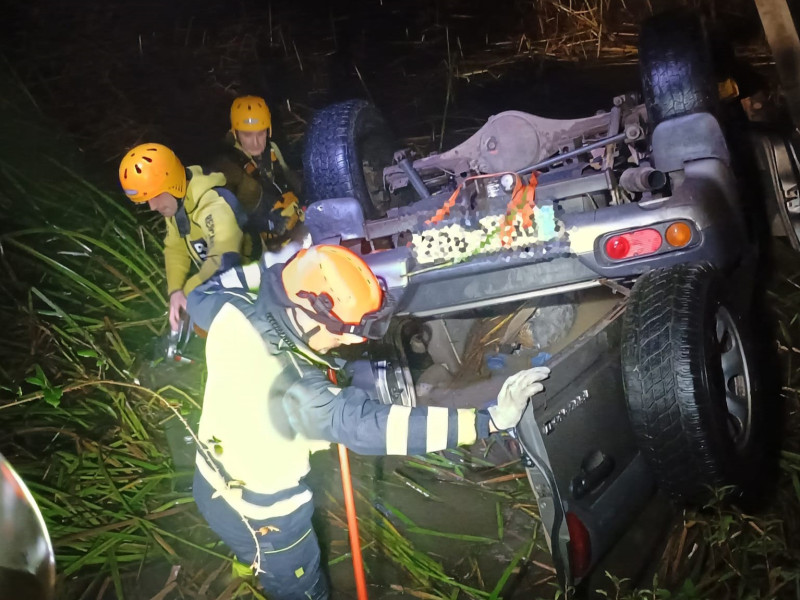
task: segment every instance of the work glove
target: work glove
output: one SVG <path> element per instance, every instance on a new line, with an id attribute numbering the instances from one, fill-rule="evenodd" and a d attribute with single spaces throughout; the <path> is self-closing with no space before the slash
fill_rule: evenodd
<path id="1" fill-rule="evenodd" d="M 488 408 L 488 412 L 495 427 L 499 430 L 503 430 L 515 427 L 519 421 L 530 397 L 542 391 L 545 387 L 540 382 L 549 376 L 550 370 L 546 367 L 535 367 L 512 375 L 506 379 L 498 395 L 497 404 Z"/>

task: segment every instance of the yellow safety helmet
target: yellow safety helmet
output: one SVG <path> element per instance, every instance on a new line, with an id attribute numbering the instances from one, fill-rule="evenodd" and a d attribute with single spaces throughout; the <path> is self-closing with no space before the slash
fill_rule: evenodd
<path id="1" fill-rule="evenodd" d="M 282 271 L 282 283 L 289 299 L 333 333 L 339 335 L 348 333 L 373 339 L 380 339 L 386 331 L 395 305 L 382 288 L 376 276 L 364 261 L 352 251 L 344 247 L 331 245 L 320 245 L 301 250 L 287 262 Z"/>
<path id="2" fill-rule="evenodd" d="M 119 169 L 119 179 L 125 193 L 134 202 L 139 203 L 146 202 L 164 192 L 168 192 L 179 199 L 185 197 L 186 183 L 186 170 L 181 162 L 172 150 L 161 144 L 152 143 L 138 145 L 130 151 L 123 157 Z"/>
<path id="3" fill-rule="evenodd" d="M 271 135 L 271 114 L 266 102 L 263 98 L 255 96 L 243 96 L 235 99 L 231 107 L 231 126 L 234 131 L 244 131 L 251 132 L 267 130 L 267 136 Z"/>

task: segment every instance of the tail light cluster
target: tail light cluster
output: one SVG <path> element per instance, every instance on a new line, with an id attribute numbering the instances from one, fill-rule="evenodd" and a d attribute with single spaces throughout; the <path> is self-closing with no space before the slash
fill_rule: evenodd
<path id="1" fill-rule="evenodd" d="M 614 234 L 606 238 L 602 245 L 606 256 L 613 261 L 620 261 L 680 249 L 689 245 L 696 237 L 694 227 L 685 221 L 676 221 L 669 223 L 664 223 L 645 228 L 632 230 Z"/>
<path id="2" fill-rule="evenodd" d="M 571 573 L 574 578 L 581 578 L 587 574 L 591 566 L 592 551 L 591 550 L 591 538 L 588 530 L 584 524 L 576 514 L 572 512 L 567 512 L 565 516 L 570 539 L 569 550 L 569 554 Z"/>

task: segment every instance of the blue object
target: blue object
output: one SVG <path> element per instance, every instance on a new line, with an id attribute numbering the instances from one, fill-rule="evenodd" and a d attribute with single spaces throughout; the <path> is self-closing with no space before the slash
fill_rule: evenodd
<path id="1" fill-rule="evenodd" d="M 531 358 L 530 363 L 532 367 L 536 367 L 543 366 L 547 363 L 552 356 L 546 352 L 540 352 L 539 354 Z"/>
<path id="2" fill-rule="evenodd" d="M 486 360 L 487 367 L 491 370 L 499 370 L 504 368 L 506 364 L 506 360 L 505 356 L 497 354 L 487 355 Z"/>
<path id="3" fill-rule="evenodd" d="M 556 236 L 557 225 L 554 212 L 554 207 L 550 204 L 548 205 L 537 205 L 534 210 L 534 218 L 537 228 L 537 236 L 540 241 L 548 241 L 554 239 Z"/>

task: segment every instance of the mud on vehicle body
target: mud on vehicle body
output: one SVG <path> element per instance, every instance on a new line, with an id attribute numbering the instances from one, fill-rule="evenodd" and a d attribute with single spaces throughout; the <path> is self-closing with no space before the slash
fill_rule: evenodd
<path id="1" fill-rule="evenodd" d="M 790 234 L 797 169 L 793 145 L 775 134 L 747 137 L 747 153 L 731 142 L 729 108 L 719 96 L 736 85 L 719 85 L 702 20 L 682 12 L 657 16 L 644 24 L 640 41 L 641 92 L 616 96 L 607 111 L 581 119 L 553 120 L 517 111 L 499 112 L 464 143 L 443 153 L 420 158 L 407 151 L 386 155 L 387 130 L 370 105 L 357 99 L 318 111 L 309 131 L 305 168 L 311 197 L 306 219 L 314 242 L 344 244 L 360 252 L 398 301 L 397 321 L 386 340 L 370 349 L 370 361 L 353 367 L 357 381 L 376 390 L 385 402 L 476 407 L 495 397 L 504 379 L 517 370 L 545 362 L 553 369 L 544 394 L 534 397 L 515 432 L 562 585 L 578 584 L 613 548 L 658 487 L 678 504 L 707 500 L 712 488 L 726 485 L 731 497 L 745 501 L 759 488 L 764 469 L 767 400 L 757 360 L 751 315 L 760 242 L 757 216 L 769 211 Z M 745 175 L 755 164 L 765 183 L 757 192 Z"/>

